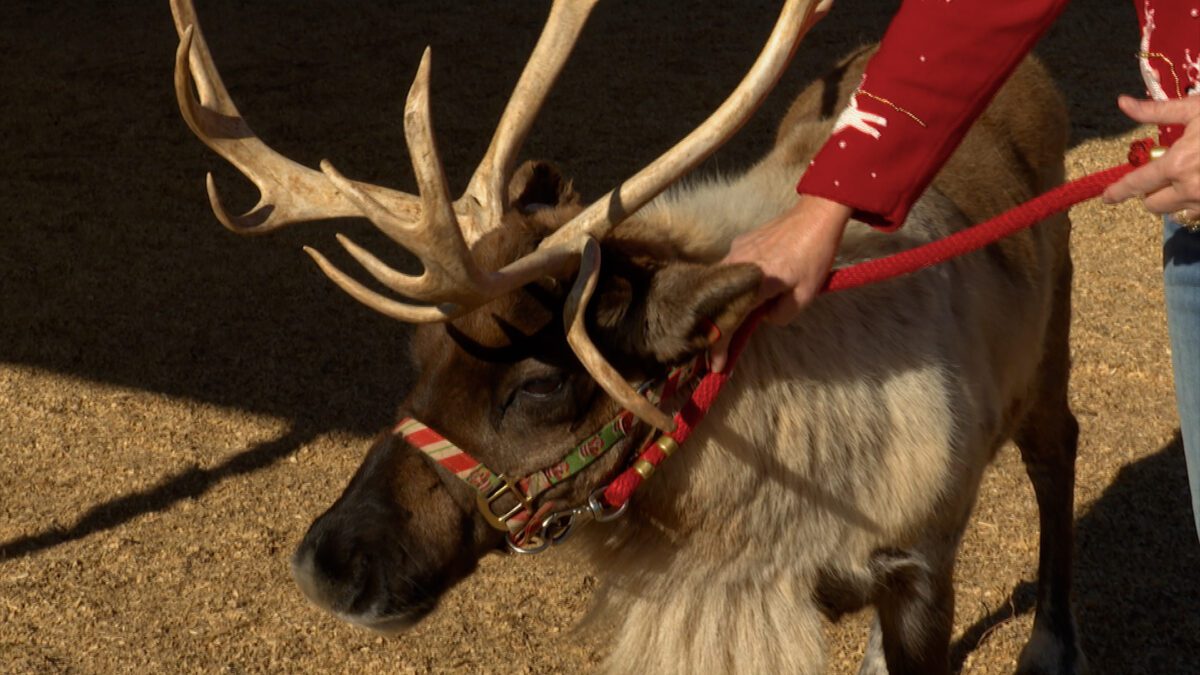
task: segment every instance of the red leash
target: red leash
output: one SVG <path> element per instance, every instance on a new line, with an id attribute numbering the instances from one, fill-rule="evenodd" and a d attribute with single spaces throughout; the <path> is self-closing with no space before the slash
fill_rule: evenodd
<path id="1" fill-rule="evenodd" d="M 1110 185 L 1150 160 L 1150 149 L 1155 145 L 1151 139 L 1142 139 L 1131 144 L 1127 163 L 1090 174 L 1055 188 L 1044 194 L 1011 209 L 987 221 L 957 232 L 949 236 L 900 253 L 835 270 L 830 276 L 822 292 L 829 292 L 850 289 L 914 272 L 976 250 L 1028 227 L 1052 215 L 1084 201 L 1098 196 Z"/>
<path id="2" fill-rule="evenodd" d="M 832 272 L 823 289 L 823 293 L 845 290 L 912 273 L 984 247 L 1083 201 L 1099 196 L 1107 187 L 1135 169 L 1148 163 L 1154 142 L 1150 139 L 1141 139 L 1131 144 L 1127 163 L 1081 177 L 1011 209 L 991 219 L 938 240 L 889 256 L 852 265 Z M 735 335 L 730 346 L 726 368 L 720 373 L 707 373 L 697 386 L 690 399 L 675 417 L 676 429 L 663 434 L 681 445 L 687 439 L 715 401 L 720 389 L 728 381 L 733 365 L 765 314 L 761 307 L 746 319 Z M 626 504 L 632 494 L 667 455 L 656 441 L 643 449 L 635 465 L 621 473 L 603 492 L 604 501 L 609 508 L 616 509 Z M 643 464 L 640 473 L 637 467 L 643 461 L 651 466 L 648 472 Z"/>

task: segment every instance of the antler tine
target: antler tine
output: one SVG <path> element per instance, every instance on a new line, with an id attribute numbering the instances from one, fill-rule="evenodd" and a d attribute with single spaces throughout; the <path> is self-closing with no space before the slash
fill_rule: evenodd
<path id="1" fill-rule="evenodd" d="M 394 291 L 422 301 L 456 304 L 462 306 L 478 304 L 488 298 L 487 277 L 478 267 L 464 241 L 451 201 L 443 166 L 439 157 L 432 127 L 429 100 L 430 50 L 426 48 L 406 101 L 404 121 L 406 136 L 420 193 L 422 216 L 418 223 L 406 222 L 396 217 L 377 201 L 345 178 L 328 162 L 322 162 L 321 168 L 332 184 L 345 194 L 378 229 L 417 255 L 426 268 L 421 276 L 406 275 L 393 269 L 340 234 L 339 241 L 371 275 Z"/>
<path id="2" fill-rule="evenodd" d="M 196 72 L 196 88 L 202 105 L 213 109 L 220 113 L 233 117 L 240 116 L 226 90 L 218 72 L 213 65 L 211 54 L 201 32 L 195 11 L 190 0 L 172 0 L 170 4 L 178 35 L 183 40 L 189 32 L 194 33 L 195 45 L 191 50 L 180 47 L 181 53 L 189 55 L 192 70 Z M 178 77 L 179 68 L 177 64 L 176 73 Z"/>
<path id="3" fill-rule="evenodd" d="M 171 7 L 180 42 L 176 56 L 174 83 L 181 113 L 193 133 L 209 147 L 235 166 L 257 186 L 261 194 L 259 202 L 248 212 L 240 216 L 233 216 L 224 206 L 211 175 L 206 178 L 210 201 L 217 218 L 228 228 L 240 234 L 256 234 L 271 231 L 296 222 L 358 215 L 353 205 L 333 188 L 321 173 L 298 164 L 274 151 L 259 139 L 242 117 L 225 88 L 213 61 L 190 0 L 171 0 Z M 416 219 L 419 209 L 415 196 L 381 187 L 363 184 L 361 188 L 369 192 L 392 211 Z"/>
<path id="4" fill-rule="evenodd" d="M 463 197 L 472 199 L 479 204 L 480 216 L 467 233 L 468 242 L 474 242 L 486 232 L 499 226 L 500 220 L 508 205 L 508 185 L 521 147 L 553 84 L 561 72 L 597 0 L 555 0 L 542 33 L 525 67 L 503 112 L 486 154 L 471 179 Z"/>
<path id="5" fill-rule="evenodd" d="M 744 124 L 774 86 L 795 49 L 812 24 L 813 11 L 819 0 L 787 0 L 766 45 L 745 77 L 730 95 L 710 117 L 681 141 L 634 176 L 592 204 L 568 223 L 542 242 L 542 248 L 562 246 L 578 249 L 585 241 L 584 234 L 599 238 L 692 169 L 730 138 Z"/>
<path id="6" fill-rule="evenodd" d="M 396 217 L 370 195 L 345 178 L 329 162 L 322 162 L 321 169 L 332 183 L 383 233 L 418 255 L 426 269 L 421 276 L 408 275 L 395 270 L 342 235 L 338 236 L 340 243 L 375 279 L 396 292 L 418 300 L 440 304 L 435 307 L 410 305 L 389 299 L 365 288 L 343 273 L 317 252 L 309 250 L 323 272 L 353 297 L 379 312 L 408 321 L 437 321 L 450 319 L 464 311 L 540 278 L 560 271 L 577 261 L 578 253 L 564 249 L 537 251 L 496 272 L 484 272 L 477 265 L 464 238 L 450 198 L 444 170 L 436 148 L 429 103 L 430 52 L 427 48 L 423 56 L 408 97 L 405 109 L 405 132 L 420 193 L 422 216 L 420 223 L 406 222 Z"/>
<path id="7" fill-rule="evenodd" d="M 342 272 L 331 263 L 320 253 L 305 245 L 304 250 L 314 259 L 324 274 L 349 295 L 371 309 L 397 320 L 412 323 L 427 323 L 448 321 L 462 314 L 466 308 L 454 305 L 432 306 L 420 306 L 404 303 L 387 298 L 365 287 L 355 280 Z"/>
<path id="8" fill-rule="evenodd" d="M 672 419 L 642 396 L 606 361 L 587 334 L 585 323 L 586 308 L 597 285 L 600 266 L 600 248 L 595 238 L 585 237 L 581 255 L 579 273 L 565 304 L 563 316 L 568 342 L 586 369 L 606 392 L 627 409 L 643 420 L 664 431 L 673 430 L 675 426 Z"/>
<path id="9" fill-rule="evenodd" d="M 481 275 L 468 249 L 454 211 L 442 162 L 438 153 L 431 118 L 429 89 L 431 52 L 428 46 L 424 52 L 406 102 L 404 117 L 405 135 L 419 189 L 425 225 L 438 254 L 452 264 L 463 264 L 464 280 L 477 290 L 481 285 Z"/>

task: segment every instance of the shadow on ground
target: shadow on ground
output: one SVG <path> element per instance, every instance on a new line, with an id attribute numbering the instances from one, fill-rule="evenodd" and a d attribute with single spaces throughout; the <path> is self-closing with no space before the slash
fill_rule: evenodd
<path id="1" fill-rule="evenodd" d="M 1196 665 L 1195 636 L 1200 635 L 1200 547 L 1193 524 L 1182 441 L 1177 433 L 1174 440 L 1154 455 L 1123 468 L 1106 492 L 1077 520 L 1076 607 L 1084 648 L 1094 673 L 1193 673 Z M 1018 615 L 1032 612 L 1036 598 L 1036 583 L 1021 581 L 1002 608 L 974 623 L 952 647 L 953 669 L 960 670 L 967 657 L 994 627 Z"/>
<path id="2" fill-rule="evenodd" d="M 225 461 L 209 469 L 194 467 L 164 478 L 151 488 L 127 494 L 95 505 L 68 528 L 53 528 L 0 543 L 0 563 L 81 539 L 96 533 L 119 527 L 132 520 L 148 513 L 167 510 L 179 501 L 199 498 L 223 481 L 265 468 L 289 455 L 314 438 L 313 430 L 293 428 L 275 440 L 257 444 L 232 456 Z"/>

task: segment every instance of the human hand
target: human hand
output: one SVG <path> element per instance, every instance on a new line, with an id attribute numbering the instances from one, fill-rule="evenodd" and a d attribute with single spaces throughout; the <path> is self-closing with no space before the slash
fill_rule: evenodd
<path id="1" fill-rule="evenodd" d="M 1185 125 L 1184 133 L 1161 157 L 1131 172 L 1105 190 L 1102 197 L 1107 204 L 1116 204 L 1132 197 L 1141 197 L 1146 208 L 1157 215 L 1184 211 L 1184 218 L 1200 216 L 1200 95 L 1164 101 L 1140 100 L 1122 95 L 1118 100 L 1119 108 L 1132 119 L 1141 123 Z"/>
<path id="2" fill-rule="evenodd" d="M 734 239 L 723 263 L 753 262 L 763 270 L 763 276 L 754 307 L 773 301 L 765 319 L 776 324 L 789 324 L 816 297 L 828 276 L 844 230 L 852 212 L 850 207 L 819 197 L 804 194 L 791 209 L 760 227 Z M 726 365 L 728 348 L 733 331 L 721 337 L 711 349 L 711 365 L 714 372 L 721 372 Z"/>

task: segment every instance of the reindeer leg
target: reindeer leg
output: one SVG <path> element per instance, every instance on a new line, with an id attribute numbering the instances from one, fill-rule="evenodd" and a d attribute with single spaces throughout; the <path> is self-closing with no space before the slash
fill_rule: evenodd
<path id="1" fill-rule="evenodd" d="M 1042 376 L 1027 414 L 1014 438 L 1034 488 L 1039 511 L 1040 539 L 1036 610 L 1032 634 L 1020 656 L 1017 673 L 1076 673 L 1086 670 L 1086 663 L 1079 645 L 1071 601 L 1072 562 L 1074 545 L 1073 496 L 1079 426 L 1068 405 L 1067 386 L 1069 373 L 1068 336 L 1070 313 L 1070 270 L 1068 266 L 1058 287 L 1041 370 Z"/>
<path id="2" fill-rule="evenodd" d="M 1070 596 L 1071 590 L 1073 546 L 1073 502 L 1074 466 L 1078 429 L 1075 419 L 1065 407 L 1065 400 L 1060 408 L 1061 418 L 1054 421 L 1042 420 L 1038 433 L 1021 434 L 1017 440 L 1036 494 L 1039 510 L 1040 533 L 1037 596 L 1033 633 L 1021 654 L 1018 673 L 1074 673 L 1083 670 L 1084 660 L 1078 641 Z"/>
<path id="3" fill-rule="evenodd" d="M 860 673 L 869 674 L 875 673 L 936 675 L 949 672 L 949 648 L 954 612 L 954 594 L 952 582 L 954 557 L 961 528 L 946 537 L 929 541 L 922 552 L 889 552 L 877 554 L 872 562 L 879 570 L 885 588 L 875 600 L 877 617 Z"/>

